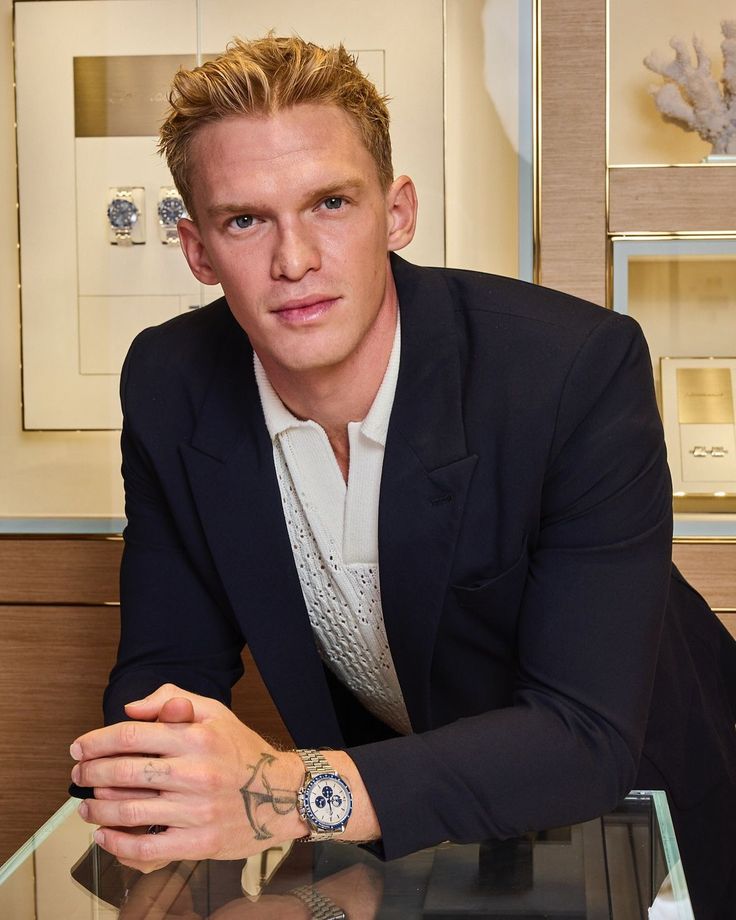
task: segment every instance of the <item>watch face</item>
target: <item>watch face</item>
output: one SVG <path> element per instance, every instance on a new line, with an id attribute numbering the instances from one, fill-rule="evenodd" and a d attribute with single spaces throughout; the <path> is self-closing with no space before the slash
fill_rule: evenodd
<path id="1" fill-rule="evenodd" d="M 305 814 L 312 825 L 319 829 L 326 830 L 337 830 L 345 825 L 351 813 L 352 807 L 352 797 L 348 786 L 337 774 L 329 773 L 323 773 L 313 777 L 305 788 L 304 799 Z"/>
<path id="2" fill-rule="evenodd" d="M 178 197 L 173 196 L 164 198 L 158 203 L 158 215 L 163 224 L 168 225 L 175 225 L 179 219 L 185 215 L 185 209 L 182 200 Z"/>
<path id="3" fill-rule="evenodd" d="M 107 212 L 109 221 L 112 227 L 116 229 L 129 229 L 136 223 L 139 211 L 133 202 L 126 199 L 118 198 L 114 198 L 109 204 Z"/>

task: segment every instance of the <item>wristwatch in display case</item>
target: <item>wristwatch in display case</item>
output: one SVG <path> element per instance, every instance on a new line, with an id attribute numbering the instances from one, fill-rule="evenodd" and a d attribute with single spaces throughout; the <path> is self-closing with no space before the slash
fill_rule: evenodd
<path id="1" fill-rule="evenodd" d="M 107 209 L 107 215 L 112 237 L 110 241 L 113 245 L 132 245 L 132 233 L 140 217 L 140 211 L 133 197 L 133 189 L 129 187 L 118 187 L 111 190 L 111 195 Z"/>
<path id="2" fill-rule="evenodd" d="M 180 219 L 188 216 L 182 198 L 175 187 L 163 186 L 160 190 L 157 210 L 159 222 L 159 233 L 161 241 L 164 245 L 179 245 L 179 240 L 177 224 Z"/>

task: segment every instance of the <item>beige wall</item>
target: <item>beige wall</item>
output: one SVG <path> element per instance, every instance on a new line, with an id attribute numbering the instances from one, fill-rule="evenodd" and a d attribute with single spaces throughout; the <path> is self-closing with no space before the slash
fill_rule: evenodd
<path id="1" fill-rule="evenodd" d="M 694 32 L 701 38 L 712 61 L 714 74 L 720 78 L 722 67 L 720 21 L 736 17 L 736 10 L 730 0 L 622 0 L 610 0 L 610 119 L 609 158 L 612 165 L 689 163 L 698 162 L 709 153 L 710 145 L 698 136 L 662 119 L 649 92 L 649 86 L 661 86 L 663 79 L 646 68 L 641 61 L 654 50 L 669 61 L 674 55 L 668 44 L 673 35 L 690 43 Z"/>
<path id="2" fill-rule="evenodd" d="M 21 410 L 20 319 L 17 236 L 16 177 L 12 45 L 12 0 L 0 0 L 0 226 L 4 229 L 0 238 L 0 517 L 86 516 L 121 517 L 123 512 L 122 490 L 118 468 L 118 434 L 114 432 L 23 432 Z M 51 102 L 54 87 L 49 87 Z"/>
<path id="3" fill-rule="evenodd" d="M 446 263 L 450 266 L 513 275 L 518 274 L 518 133 L 515 122 L 518 109 L 518 15 L 516 0 L 447 0 L 446 7 L 446 216 Z M 484 35 L 484 12 L 490 35 Z"/>
<path id="4" fill-rule="evenodd" d="M 512 118 L 518 108 L 517 14 L 515 0 L 447 0 L 446 172 L 447 230 L 447 264 L 513 275 L 518 271 L 518 198 L 517 137 Z M 4 231 L 0 241 L 0 518 L 67 517 L 123 517 L 123 511 L 117 431 L 22 431 L 22 410 L 20 322 L 14 121 L 11 0 L 0 0 L 0 217 Z M 424 200 L 422 209 L 426 222 L 432 203 Z M 48 86 L 49 102 L 53 104 L 53 86 Z M 42 219 L 42 215 L 23 215 L 24 219 Z M 490 28 L 484 35 L 484 18 Z"/>

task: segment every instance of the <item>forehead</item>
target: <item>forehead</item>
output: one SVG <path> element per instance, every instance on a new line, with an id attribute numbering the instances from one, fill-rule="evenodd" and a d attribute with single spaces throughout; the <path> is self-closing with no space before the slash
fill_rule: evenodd
<path id="1" fill-rule="evenodd" d="M 204 124 L 194 137 L 190 153 L 193 192 L 196 197 L 205 196 L 207 205 L 225 191 L 229 194 L 257 186 L 263 191 L 281 189 L 285 191 L 294 186 L 331 180 L 331 174 L 349 169 L 353 172 L 359 171 L 366 181 L 378 181 L 377 167 L 363 140 L 353 117 L 335 105 L 302 104 L 267 115 L 239 115 Z"/>

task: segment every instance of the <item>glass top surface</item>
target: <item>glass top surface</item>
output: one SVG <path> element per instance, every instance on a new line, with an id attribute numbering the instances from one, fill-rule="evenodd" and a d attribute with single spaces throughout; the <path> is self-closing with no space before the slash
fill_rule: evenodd
<path id="1" fill-rule="evenodd" d="M 694 920 L 665 795 L 652 790 L 631 793 L 612 814 L 584 823 L 507 840 L 471 845 L 444 844 L 385 864 L 359 847 L 333 842 L 311 845 L 297 843 L 286 849 L 274 848 L 247 860 L 181 862 L 145 876 L 124 867 L 92 842 L 93 828 L 77 816 L 78 800 L 69 800 L 0 870 L 0 917 L 21 920 L 106 920 L 110 918 L 211 920 L 302 920 L 308 916 L 336 920 L 489 918 L 558 918 L 562 920 Z"/>

